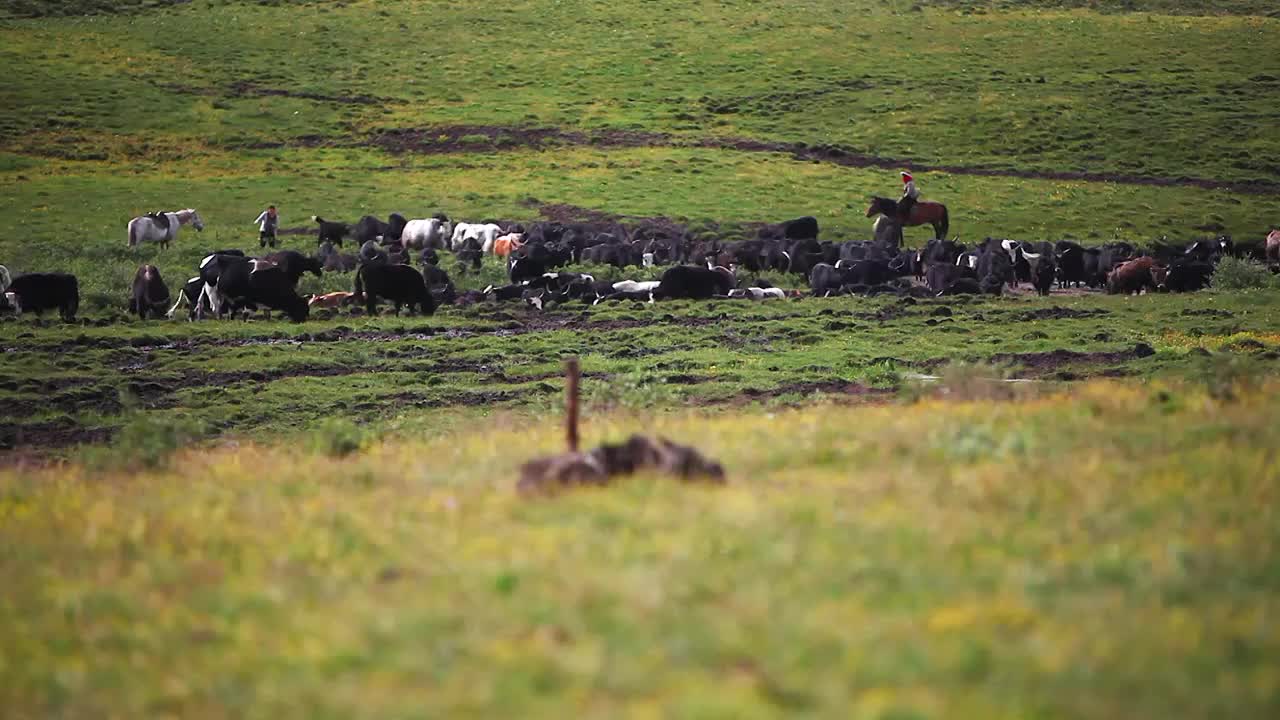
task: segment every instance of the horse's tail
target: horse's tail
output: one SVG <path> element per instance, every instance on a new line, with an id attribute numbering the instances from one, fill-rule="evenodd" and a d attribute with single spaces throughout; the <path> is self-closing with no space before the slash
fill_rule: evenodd
<path id="1" fill-rule="evenodd" d="M 947 208 L 945 205 L 941 205 L 942 209 L 941 228 L 937 235 L 938 238 L 945 238 L 949 229 L 949 216 Z"/>
<path id="2" fill-rule="evenodd" d="M 137 227 L 138 223 L 136 219 L 131 221 L 128 226 L 128 247 L 134 247 L 137 245 Z"/>
<path id="3" fill-rule="evenodd" d="M 359 298 L 363 298 L 363 290 L 364 282 L 363 275 L 365 267 L 363 264 L 357 271 L 354 286 L 354 297 Z"/>

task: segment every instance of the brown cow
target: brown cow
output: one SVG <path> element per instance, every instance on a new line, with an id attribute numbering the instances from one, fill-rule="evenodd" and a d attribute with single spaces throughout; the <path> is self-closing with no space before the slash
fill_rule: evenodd
<path id="1" fill-rule="evenodd" d="M 1166 267 L 1157 264 L 1155 258 L 1148 256 L 1143 256 L 1116 266 L 1108 276 L 1106 289 L 1108 294 L 1139 294 L 1142 289 L 1155 290 L 1157 286 L 1156 274 L 1166 272 Z"/>
<path id="2" fill-rule="evenodd" d="M 1273 264 L 1280 264 L 1280 229 L 1270 231 L 1266 238 L 1265 255 L 1268 263 Z"/>

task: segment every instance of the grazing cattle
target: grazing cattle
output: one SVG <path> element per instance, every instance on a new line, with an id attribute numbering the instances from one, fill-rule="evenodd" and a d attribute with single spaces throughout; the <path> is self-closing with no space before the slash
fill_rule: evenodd
<path id="1" fill-rule="evenodd" d="M 475 238 L 466 238 L 454 252 L 459 265 L 463 266 L 470 265 L 472 269 L 477 270 L 481 268 L 484 254 L 480 240 Z"/>
<path id="2" fill-rule="evenodd" d="M 429 218 L 409 220 L 405 225 L 400 235 L 400 240 L 408 247 L 425 249 L 429 248 L 440 249 L 445 249 L 447 241 L 453 230 L 446 215 Z"/>
<path id="3" fill-rule="evenodd" d="M 308 296 L 307 303 L 309 307 L 314 308 L 336 309 L 351 304 L 354 300 L 354 293 L 348 292 L 333 292 L 325 294 Z"/>
<path id="4" fill-rule="evenodd" d="M 485 252 L 491 252 L 496 239 L 502 232 L 501 227 L 494 223 L 459 223 L 454 226 L 450 241 L 450 248 L 456 252 L 462 248 L 464 242 L 471 239 L 478 240 L 481 250 Z"/>
<path id="5" fill-rule="evenodd" d="M 349 235 L 351 231 L 350 226 L 344 223 L 327 221 L 317 216 L 312 216 L 312 220 L 318 224 L 317 244 L 328 242 L 341 247 L 343 238 Z"/>
<path id="6" fill-rule="evenodd" d="M 1077 287 L 1086 281 L 1084 259 L 1084 248 L 1076 243 L 1068 241 L 1060 241 L 1054 246 L 1055 252 L 1055 259 L 1058 269 L 1058 275 L 1059 287 L 1064 289 L 1073 283 Z"/>
<path id="7" fill-rule="evenodd" d="M 512 258 L 508 267 L 508 279 L 513 283 L 519 283 L 528 281 L 546 274 L 548 265 L 540 260 L 528 257 Z"/>
<path id="8" fill-rule="evenodd" d="M 932 263 L 927 266 L 925 274 L 927 287 L 935 293 L 939 293 L 952 283 L 960 279 L 971 279 L 975 281 L 975 287 L 978 279 L 974 270 L 966 265 L 962 266 L 949 263 Z"/>
<path id="9" fill-rule="evenodd" d="M 1200 262 L 1206 262 L 1216 264 L 1222 257 L 1231 255 L 1235 247 L 1229 236 L 1221 236 L 1213 240 L 1198 240 L 1190 243 L 1184 253 L 1184 259 Z"/>
<path id="10" fill-rule="evenodd" d="M 1056 280 L 1057 270 L 1053 252 L 1046 252 L 1039 254 L 1023 253 L 1024 256 L 1031 265 L 1031 282 L 1039 295 L 1048 296 Z"/>
<path id="11" fill-rule="evenodd" d="M 523 245 L 524 233 L 509 233 L 496 239 L 494 243 L 494 249 L 493 251 L 496 256 L 505 258 Z"/>
<path id="12" fill-rule="evenodd" d="M 653 297 L 671 299 L 681 298 L 694 299 L 708 299 L 718 295 L 726 297 L 735 284 L 735 278 L 730 271 L 723 267 L 711 268 L 692 266 L 677 266 L 666 270 L 663 274 L 658 287 Z"/>
<path id="13" fill-rule="evenodd" d="M 375 241 L 370 240 L 361 245 L 358 255 L 359 263 L 363 266 L 370 266 L 390 264 L 390 260 L 389 253 L 384 249 Z"/>
<path id="14" fill-rule="evenodd" d="M 609 265 L 620 268 L 624 268 L 631 265 L 640 265 L 640 258 L 634 254 L 630 246 L 611 244 L 598 244 L 584 249 L 581 254 L 581 261 Z"/>
<path id="15" fill-rule="evenodd" d="M 1191 292 L 1200 290 L 1209 286 L 1215 269 L 1213 263 L 1200 261 L 1176 261 L 1162 271 L 1157 269 L 1153 273 L 1157 287 L 1173 292 Z"/>
<path id="16" fill-rule="evenodd" d="M 783 231 L 783 237 L 788 240 L 793 240 L 816 239 L 819 234 L 819 227 L 816 218 L 809 216 L 806 216 L 792 220 L 786 221 L 782 223 Z"/>
<path id="17" fill-rule="evenodd" d="M 219 299 L 219 306 L 213 309 L 220 315 L 228 305 L 231 311 L 243 309 L 260 308 L 285 312 L 294 322 L 303 322 L 309 316 L 309 307 L 306 300 L 298 296 L 294 288 L 295 280 L 282 268 L 239 259 L 235 261 L 221 263 L 215 286 L 216 294 Z"/>
<path id="18" fill-rule="evenodd" d="M 129 305 L 130 312 L 137 313 L 140 319 L 146 320 L 149 313 L 153 313 L 157 318 L 164 314 L 164 309 L 170 299 L 170 293 L 157 268 L 149 264 L 144 264 L 137 270 L 132 286 L 132 292 Z"/>
<path id="19" fill-rule="evenodd" d="M 850 262 L 842 260 L 836 263 L 836 267 L 842 272 L 845 284 L 865 285 L 870 286 L 884 284 L 894 279 L 897 275 L 890 267 L 887 261 L 867 259 Z"/>
<path id="20" fill-rule="evenodd" d="M 331 242 L 326 242 L 319 245 L 316 258 L 321 262 L 321 269 L 325 272 L 349 272 L 355 270 L 359 263 L 358 256 L 347 253 L 341 253 L 336 250 Z"/>
<path id="21" fill-rule="evenodd" d="M 1138 252 L 1134 246 L 1126 242 L 1112 242 L 1105 244 L 1098 248 L 1098 262 L 1097 273 L 1103 280 L 1099 285 L 1105 284 L 1105 278 L 1115 267 L 1136 257 Z"/>
<path id="22" fill-rule="evenodd" d="M 982 294 L 982 288 L 980 282 L 972 278 L 964 277 L 955 280 L 946 285 L 943 289 L 938 292 L 937 297 L 945 296 L 971 294 Z"/>
<path id="23" fill-rule="evenodd" d="M 1014 283 L 1014 263 L 1008 251 L 997 242 L 989 241 L 978 257 L 976 269 L 979 279 L 980 286 L 984 294 L 1001 295 L 1004 285 Z"/>
<path id="24" fill-rule="evenodd" d="M 964 250 L 964 246 L 952 240 L 936 238 L 928 241 L 921 251 L 920 260 L 926 269 L 930 264 L 939 263 L 955 265 L 960 255 Z"/>
<path id="25" fill-rule="evenodd" d="M 323 268 L 322 262 L 316 258 L 308 257 L 297 251 L 291 250 L 284 250 L 271 253 L 261 259 L 280 268 L 295 286 L 303 273 L 310 272 L 317 277 L 321 277 Z"/>
<path id="26" fill-rule="evenodd" d="M 400 214 L 392 213 L 388 222 L 384 222 L 371 215 L 364 215 L 351 229 L 353 239 L 360 244 L 373 240 L 384 243 L 399 241 L 407 223 L 406 219 Z"/>
<path id="27" fill-rule="evenodd" d="M 205 284 L 203 277 L 196 276 L 185 282 L 177 300 L 174 304 L 166 313 L 167 318 L 172 319 L 178 308 L 185 302 L 189 308 L 188 315 L 188 320 L 194 320 L 203 316 L 205 312 L 209 310 L 207 299 L 204 292 Z"/>
<path id="28" fill-rule="evenodd" d="M 1153 270 L 1160 268 L 1155 259 L 1149 256 L 1144 256 L 1119 265 L 1112 271 L 1108 277 L 1106 290 L 1108 294 L 1138 294 L 1145 288 L 1149 290 L 1157 289 Z"/>
<path id="29" fill-rule="evenodd" d="M 1265 256 L 1267 263 L 1274 264 L 1280 263 L 1280 228 L 1272 231 L 1266 236 L 1265 247 Z"/>
<path id="30" fill-rule="evenodd" d="M 399 314 L 401 306 L 407 306 L 412 313 L 416 305 L 420 313 L 426 315 L 433 314 L 436 308 L 436 302 L 427 288 L 423 275 L 408 265 L 364 265 L 357 271 L 354 290 L 355 300 L 364 302 L 368 315 L 376 314 L 379 299 L 384 298 L 392 302 L 395 314 Z"/>
<path id="31" fill-rule="evenodd" d="M 34 312 L 40 317 L 45 310 L 57 309 L 62 319 L 69 322 L 74 321 L 79 304 L 78 282 L 76 276 L 65 273 L 28 273 L 13 278 L 5 292 L 9 303 L 17 313 Z"/>
<path id="32" fill-rule="evenodd" d="M 425 263 L 422 268 L 423 279 L 429 291 L 439 304 L 453 304 L 456 300 L 457 296 L 455 287 L 446 271 L 440 268 L 435 263 Z"/>

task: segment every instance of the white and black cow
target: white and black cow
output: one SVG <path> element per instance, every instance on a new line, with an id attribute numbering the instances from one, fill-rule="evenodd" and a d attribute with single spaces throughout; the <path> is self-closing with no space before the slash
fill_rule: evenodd
<path id="1" fill-rule="evenodd" d="M 294 289 L 294 282 L 283 268 L 264 264 L 259 261 L 242 259 L 238 262 L 228 262 L 222 265 L 216 283 L 216 293 L 223 303 L 230 303 L 233 309 L 260 307 L 284 312 L 295 322 L 303 322 L 309 315 L 309 306 L 306 300 L 299 296 Z"/>

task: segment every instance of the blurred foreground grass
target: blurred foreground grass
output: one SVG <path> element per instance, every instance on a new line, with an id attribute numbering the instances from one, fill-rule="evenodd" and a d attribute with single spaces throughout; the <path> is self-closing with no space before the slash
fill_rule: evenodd
<path id="1" fill-rule="evenodd" d="M 77 464 L 0 473 L 0 702 L 7 717 L 647 717 L 1061 717 L 1274 717 L 1280 695 L 1280 523 L 1276 520 L 1280 384 L 1250 385 L 1225 394 L 1158 382 L 1138 386 L 1101 382 L 1016 401 L 921 402 L 708 416 L 700 413 L 587 417 L 586 443 L 639 431 L 664 433 L 723 459 L 731 475 L 727 488 L 686 487 L 652 477 L 530 502 L 512 491 L 517 463 L 560 446 L 556 420 L 511 413 L 433 440 L 370 442 L 332 427 L 330 441 L 271 447 L 244 444 L 181 452 L 148 472 L 104 471 Z"/>

